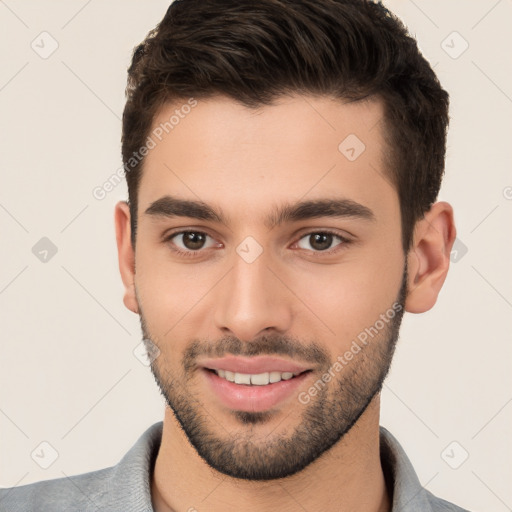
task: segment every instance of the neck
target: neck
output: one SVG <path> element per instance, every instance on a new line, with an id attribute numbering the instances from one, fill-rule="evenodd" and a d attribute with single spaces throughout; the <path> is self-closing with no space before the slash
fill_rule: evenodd
<path id="1" fill-rule="evenodd" d="M 183 432 L 170 409 L 166 407 L 161 445 L 156 461 L 151 487 L 154 510 L 158 512 L 172 512 L 180 510 L 203 510 L 229 512 L 261 512 L 277 510 L 285 512 L 301 509 L 310 511 L 331 510 L 358 512 L 390 512 L 391 506 L 380 461 L 379 438 L 379 395 L 377 395 L 364 413 L 350 431 L 327 452 L 300 472 L 288 478 L 270 481 L 246 481 L 227 476 L 211 468 L 197 453 Z"/>

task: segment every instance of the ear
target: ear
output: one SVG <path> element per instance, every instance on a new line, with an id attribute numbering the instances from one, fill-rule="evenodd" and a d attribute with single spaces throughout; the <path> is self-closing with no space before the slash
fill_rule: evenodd
<path id="1" fill-rule="evenodd" d="M 452 206 L 445 202 L 436 202 L 422 219 L 417 222 L 414 230 L 413 243 L 408 255 L 408 292 L 405 305 L 405 310 L 412 313 L 422 313 L 428 311 L 434 306 L 449 269 L 451 251 L 456 235 Z"/>
<path id="2" fill-rule="evenodd" d="M 115 225 L 118 254 L 119 267 L 125 290 L 123 301 L 126 307 L 131 311 L 138 314 L 139 312 L 137 300 L 136 300 L 134 279 L 135 277 L 135 254 L 131 242 L 131 236 L 130 215 L 129 206 L 126 201 L 119 201 L 115 207 Z"/>

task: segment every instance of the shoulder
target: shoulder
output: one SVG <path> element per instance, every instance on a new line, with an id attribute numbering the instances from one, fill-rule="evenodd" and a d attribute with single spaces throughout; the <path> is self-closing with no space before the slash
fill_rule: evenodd
<path id="1" fill-rule="evenodd" d="M 425 490 L 425 495 L 428 500 L 430 505 L 433 512 L 471 512 L 466 509 L 460 507 L 450 502 L 444 500 L 435 496 L 429 491 Z"/>
<path id="2" fill-rule="evenodd" d="M 380 426 L 380 448 L 381 462 L 388 487 L 392 492 L 393 498 L 392 510 L 404 512 L 408 511 L 441 512 L 469 512 L 469 511 L 449 502 L 437 497 L 421 485 L 413 466 L 400 443 L 388 430 Z"/>
<path id="3" fill-rule="evenodd" d="M 21 486 L 0 489 L 0 510 L 5 512 L 38 511 L 49 511 L 73 509 L 86 511 L 91 510 L 98 510 L 99 506 L 104 504 L 105 497 L 108 493 L 109 485 L 113 475 L 114 467 L 110 467 L 92 472 L 55 479 L 42 481 Z"/>
<path id="4" fill-rule="evenodd" d="M 0 512 L 46 512 L 69 511 L 89 512 L 101 510 L 124 512 L 152 512 L 150 478 L 160 445 L 163 422 L 158 422 L 147 429 L 119 462 L 114 466 L 86 473 L 9 488 L 0 489 Z"/>

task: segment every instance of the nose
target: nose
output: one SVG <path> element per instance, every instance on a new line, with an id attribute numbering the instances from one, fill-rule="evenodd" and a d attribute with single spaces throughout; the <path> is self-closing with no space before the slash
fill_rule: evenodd
<path id="1" fill-rule="evenodd" d="M 282 334 L 290 329 L 293 315 L 293 295 L 285 286 L 286 276 L 281 276 L 277 266 L 272 264 L 264 251 L 255 261 L 247 262 L 235 252 L 233 259 L 233 267 L 219 284 L 218 293 L 215 299 L 215 311 L 214 320 L 216 327 L 224 333 L 233 335 L 244 341 L 249 341 L 256 338 L 265 331 L 273 330 Z"/>

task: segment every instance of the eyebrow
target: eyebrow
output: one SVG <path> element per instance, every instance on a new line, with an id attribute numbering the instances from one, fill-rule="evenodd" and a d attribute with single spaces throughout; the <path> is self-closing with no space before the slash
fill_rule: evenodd
<path id="1" fill-rule="evenodd" d="M 343 218 L 352 218 L 370 221 L 375 221 L 376 217 L 371 209 L 352 200 L 340 198 L 332 199 L 327 198 L 303 201 L 293 204 L 287 204 L 275 207 L 265 219 L 264 224 L 269 230 L 284 223 L 324 217 Z M 225 225 L 229 224 L 228 218 L 219 210 L 201 201 L 189 200 L 166 195 L 156 200 L 145 210 L 145 214 L 156 217 L 172 218 L 177 217 L 185 217 L 217 222 Z"/>

